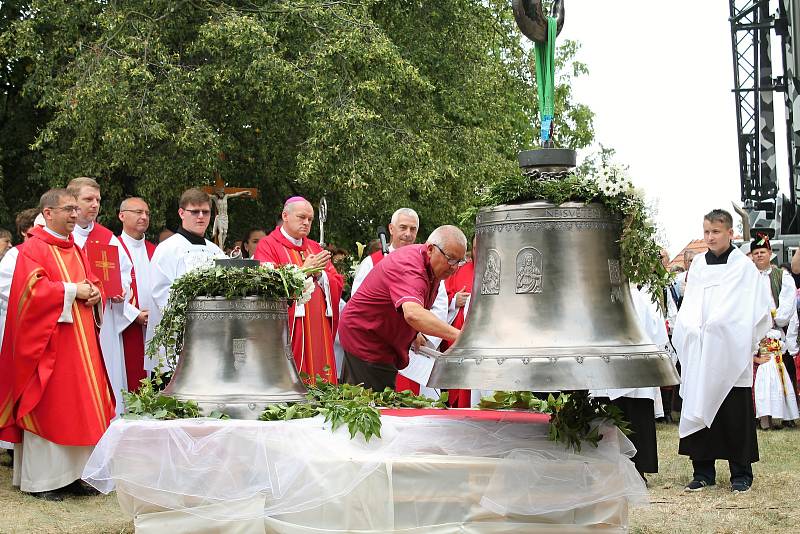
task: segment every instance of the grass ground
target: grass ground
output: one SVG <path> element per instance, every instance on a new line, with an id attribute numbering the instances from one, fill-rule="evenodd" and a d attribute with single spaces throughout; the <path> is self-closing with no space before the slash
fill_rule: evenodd
<path id="1" fill-rule="evenodd" d="M 718 485 L 702 492 L 688 494 L 681 491 L 691 477 L 691 465 L 687 458 L 677 455 L 677 425 L 658 425 L 660 473 L 648 476 L 652 506 L 634 509 L 631 514 L 631 531 L 640 534 L 670 533 L 675 534 L 691 532 L 725 534 L 760 532 L 779 533 L 800 532 L 800 509 L 797 505 L 797 493 L 800 486 L 800 429 L 759 432 L 760 462 L 754 465 L 755 481 L 751 492 L 738 495 L 731 495 L 726 462 L 717 462 Z M 11 487 L 11 468 L 0 466 L 0 534 L 25 533 L 116 534 L 133 533 L 133 524 L 122 513 L 113 494 L 108 496 L 74 498 L 58 503 L 44 502 L 20 493 Z M 8 461 L 8 456 L 3 452 L 0 459 Z"/>

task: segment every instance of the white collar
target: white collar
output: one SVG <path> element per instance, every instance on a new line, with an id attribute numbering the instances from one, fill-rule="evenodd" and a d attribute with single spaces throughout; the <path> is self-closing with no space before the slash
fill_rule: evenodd
<path id="1" fill-rule="evenodd" d="M 90 234 L 94 227 L 94 221 L 92 221 L 86 228 L 82 228 L 77 223 L 74 228 L 73 233 L 77 233 L 78 235 L 86 237 Z"/>
<path id="2" fill-rule="evenodd" d="M 298 247 L 302 246 L 303 242 L 303 240 L 294 238 L 288 234 L 282 226 L 281 225 L 280 230 L 283 236 L 293 244 Z"/>
<path id="3" fill-rule="evenodd" d="M 44 225 L 43 229 L 48 233 L 53 236 L 63 240 L 68 240 L 68 237 L 60 234 L 51 229 Z"/>
<path id="4" fill-rule="evenodd" d="M 145 243 L 145 239 L 144 235 L 141 239 L 136 239 L 128 234 L 123 230 L 120 235 L 120 237 L 127 245 L 132 247 L 139 248 L 144 247 Z"/>

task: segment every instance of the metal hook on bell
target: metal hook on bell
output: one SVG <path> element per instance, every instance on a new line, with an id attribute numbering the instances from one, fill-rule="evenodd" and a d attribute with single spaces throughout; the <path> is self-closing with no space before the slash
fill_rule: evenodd
<path id="1" fill-rule="evenodd" d="M 547 21 L 543 13 L 541 0 L 512 0 L 513 11 L 516 22 L 522 33 L 532 41 L 543 43 L 547 43 Z M 557 18 L 557 35 L 561 32 L 564 22 L 565 13 L 563 0 L 554 0 L 551 9 L 550 16 Z"/>

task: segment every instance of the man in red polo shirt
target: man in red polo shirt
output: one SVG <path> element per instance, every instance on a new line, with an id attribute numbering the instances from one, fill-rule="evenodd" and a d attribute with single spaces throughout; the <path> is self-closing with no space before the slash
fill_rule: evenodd
<path id="1" fill-rule="evenodd" d="M 453 274 L 459 266 L 463 265 L 466 252 L 466 237 L 457 227 L 448 225 L 437 228 L 423 245 L 408 245 L 390 254 L 369 273 L 358 291 L 347 304 L 339 322 L 339 338 L 345 352 L 343 364 L 342 381 L 353 384 L 361 384 L 376 391 L 382 391 L 387 387 L 394 388 L 397 370 L 408 366 L 408 351 L 418 332 L 452 341 L 458 338 L 458 330 L 435 316 L 430 310 L 436 298 L 440 282 Z"/>

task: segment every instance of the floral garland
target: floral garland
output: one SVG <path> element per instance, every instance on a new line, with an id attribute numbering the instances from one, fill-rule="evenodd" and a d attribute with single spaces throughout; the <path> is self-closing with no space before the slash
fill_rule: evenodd
<path id="1" fill-rule="evenodd" d="M 595 202 L 603 204 L 614 214 L 618 214 L 623 222 L 622 233 L 619 241 L 622 271 L 632 283 L 647 287 L 653 299 L 662 309 L 665 305 L 664 292 L 672 281 L 672 276 L 662 264 L 660 254 L 661 248 L 655 241 L 657 230 L 650 216 L 642 190 L 634 187 L 626 168 L 618 164 L 609 163 L 603 165 L 594 176 L 585 176 L 578 173 L 572 173 L 563 178 L 545 177 L 532 179 L 520 173 L 489 186 L 478 198 L 477 203 L 464 214 L 461 222 L 473 221 L 479 209 L 503 204 L 536 200 L 543 200 L 558 204 L 570 201 L 589 203 Z"/>
<path id="2" fill-rule="evenodd" d="M 257 296 L 290 302 L 304 303 L 309 301 L 314 291 L 314 280 L 308 275 L 315 273 L 319 269 L 303 269 L 291 264 L 284 265 L 277 267 L 269 262 L 257 267 L 235 268 L 225 268 L 208 265 L 191 270 L 174 281 L 170 289 L 169 301 L 163 311 L 163 315 L 147 348 L 147 354 L 152 357 L 159 357 L 160 351 L 164 350 L 164 361 L 168 367 L 174 369 L 181 350 L 188 306 L 191 301 L 198 297 L 223 297 L 229 299 Z"/>

